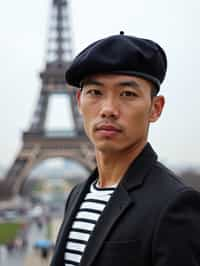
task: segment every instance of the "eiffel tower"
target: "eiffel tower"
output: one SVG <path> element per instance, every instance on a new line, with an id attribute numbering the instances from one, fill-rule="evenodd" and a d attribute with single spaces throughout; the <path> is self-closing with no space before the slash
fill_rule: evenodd
<path id="1" fill-rule="evenodd" d="M 90 171 L 95 165 L 95 159 L 93 147 L 84 133 L 82 121 L 77 108 L 75 94 L 77 89 L 65 83 L 64 74 L 72 59 L 72 41 L 71 34 L 69 4 L 68 0 L 52 0 L 48 40 L 48 46 L 45 70 L 40 73 L 41 84 L 42 84 L 38 101 L 29 130 L 23 133 L 23 145 L 12 165 L 8 171 L 6 177 L 0 184 L 0 198 L 7 199 L 21 192 L 24 183 L 34 166 L 49 158 L 61 157 L 77 161 Z M 72 114 L 73 122 L 74 126 L 73 130 L 57 131 L 48 131 L 45 127 L 49 102 L 50 97 L 58 94 L 65 98 L 69 97 L 69 104 L 68 109 Z"/>

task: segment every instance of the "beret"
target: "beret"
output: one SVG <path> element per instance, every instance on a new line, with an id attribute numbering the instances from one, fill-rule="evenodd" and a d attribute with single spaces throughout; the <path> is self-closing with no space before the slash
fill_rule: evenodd
<path id="1" fill-rule="evenodd" d="M 101 39 L 91 44 L 76 56 L 67 70 L 65 74 L 66 81 L 71 85 L 77 87 L 81 87 L 81 81 L 89 75 L 103 73 L 124 74 L 136 76 L 152 81 L 156 86 L 158 92 L 160 88 L 160 85 L 163 81 L 166 73 L 167 65 L 167 58 L 165 52 L 158 44 L 151 40 L 125 35 L 121 31 L 120 34 L 107 37 L 108 38 Z"/>

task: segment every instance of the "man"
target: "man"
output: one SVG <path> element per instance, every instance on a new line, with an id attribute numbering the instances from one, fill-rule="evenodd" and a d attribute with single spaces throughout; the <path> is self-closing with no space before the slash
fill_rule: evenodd
<path id="1" fill-rule="evenodd" d="M 167 65 L 167 61 L 165 53 L 159 45 L 152 41 L 124 35 L 121 31 L 121 34 L 100 40 L 90 45 L 77 56 L 66 73 L 66 79 L 69 84 L 81 88 L 77 93 L 78 107 L 82 115 L 85 131 L 95 148 L 97 168 L 85 183 L 77 185 L 72 191 L 66 203 L 64 220 L 59 233 L 55 249 L 55 253 L 51 265 L 108 266 L 195 266 L 200 265 L 200 197 L 199 193 L 181 183 L 177 177 L 157 160 L 157 156 L 148 142 L 148 132 L 150 123 L 157 121 L 162 112 L 164 105 L 164 97 L 158 94 L 162 82 L 165 76 Z"/>

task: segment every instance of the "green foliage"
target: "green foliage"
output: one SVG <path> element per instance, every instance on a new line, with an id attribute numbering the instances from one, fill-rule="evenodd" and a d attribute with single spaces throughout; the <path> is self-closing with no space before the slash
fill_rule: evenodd
<path id="1" fill-rule="evenodd" d="M 41 192 L 43 189 L 43 181 L 40 180 L 40 181 L 35 182 L 33 185 L 32 190 L 35 192 Z"/>
<path id="2" fill-rule="evenodd" d="M 46 235 L 47 239 L 51 239 L 52 237 L 52 223 L 49 221 L 47 224 L 47 237 Z"/>

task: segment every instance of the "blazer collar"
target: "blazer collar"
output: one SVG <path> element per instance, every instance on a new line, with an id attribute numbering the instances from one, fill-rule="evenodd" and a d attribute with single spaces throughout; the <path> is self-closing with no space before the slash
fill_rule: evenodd
<path id="1" fill-rule="evenodd" d="M 128 168 L 120 183 L 126 190 L 130 190 L 139 186 L 143 184 L 145 176 L 146 176 L 152 166 L 157 160 L 157 155 L 150 144 L 151 143 L 147 143 L 141 152 L 132 162 Z M 90 184 L 94 180 L 98 178 L 98 171 L 96 168 L 95 170 L 92 174 L 87 181 L 86 186 Z"/>
<path id="2" fill-rule="evenodd" d="M 149 143 L 147 143 L 142 151 L 131 164 L 125 174 L 121 181 L 122 186 L 123 186 L 128 190 L 130 190 L 139 186 L 143 184 L 145 177 L 149 172 L 153 164 L 155 163 L 157 159 L 157 155 Z"/>
<path id="3" fill-rule="evenodd" d="M 126 190 L 130 190 L 139 186 L 143 184 L 145 176 L 146 176 L 152 166 L 157 160 L 157 155 L 150 144 L 148 142 L 140 153 L 132 162 L 128 168 L 120 183 Z M 98 169 L 96 168 L 86 182 L 84 188 L 88 189 L 90 185 L 94 180 L 98 178 Z"/>

